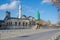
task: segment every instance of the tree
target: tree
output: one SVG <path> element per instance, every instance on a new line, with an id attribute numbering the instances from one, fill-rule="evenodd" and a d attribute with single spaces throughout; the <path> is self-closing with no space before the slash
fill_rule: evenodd
<path id="1" fill-rule="evenodd" d="M 51 25 L 51 21 L 49 19 L 48 21 L 48 26 L 50 26 Z"/>

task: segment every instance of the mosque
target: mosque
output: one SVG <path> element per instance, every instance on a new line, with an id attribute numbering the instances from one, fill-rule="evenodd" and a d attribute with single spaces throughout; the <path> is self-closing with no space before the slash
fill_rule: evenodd
<path id="1" fill-rule="evenodd" d="M 6 11 L 6 15 L 4 19 L 5 20 L 0 20 L 0 28 L 4 28 L 11 29 L 16 29 L 14 28 L 19 29 L 23 29 L 28 28 L 26 29 L 33 27 L 35 24 L 36 26 L 37 20 L 41 19 L 40 18 L 40 14 L 39 11 L 36 12 L 35 17 L 29 16 L 30 17 L 26 17 L 26 16 L 22 14 L 22 5 L 23 4 L 19 5 L 19 13 L 18 17 L 11 17 L 10 13 L 11 14 L 9 11 Z"/>

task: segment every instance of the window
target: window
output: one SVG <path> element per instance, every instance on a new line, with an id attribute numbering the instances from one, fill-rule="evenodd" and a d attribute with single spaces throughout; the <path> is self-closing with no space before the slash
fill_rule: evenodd
<path id="1" fill-rule="evenodd" d="M 17 22 L 15 22 L 15 26 L 17 26 Z"/>
<path id="2" fill-rule="evenodd" d="M 8 22 L 7 25 L 8 27 Z"/>
<path id="3" fill-rule="evenodd" d="M 21 23 L 19 21 L 19 27 Z"/>
<path id="4" fill-rule="evenodd" d="M 23 25 L 24 27 L 24 23 L 23 21 Z"/>
<path id="5" fill-rule="evenodd" d="M 12 27 L 12 23 L 11 21 L 11 25 Z"/>
<path id="6" fill-rule="evenodd" d="M 26 21 L 26 25 L 27 27 L 27 23 Z"/>
<path id="7" fill-rule="evenodd" d="M 31 26 L 32 25 L 30 21 L 29 26 Z"/>
<path id="8" fill-rule="evenodd" d="M 10 26 L 10 21 L 8 25 Z"/>
<path id="9" fill-rule="evenodd" d="M 0 26 L 1 28 L 1 24 L 0 22 Z"/>

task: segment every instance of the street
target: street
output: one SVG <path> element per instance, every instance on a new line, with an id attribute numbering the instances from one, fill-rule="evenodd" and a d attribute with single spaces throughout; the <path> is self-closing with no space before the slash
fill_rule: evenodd
<path id="1" fill-rule="evenodd" d="M 1 40 L 48 40 L 50 38 L 56 33 L 60 32 L 60 30 L 53 30 L 51 31 L 50 31 L 39 33 L 28 35 L 20 36 L 12 38 L 4 39 Z"/>

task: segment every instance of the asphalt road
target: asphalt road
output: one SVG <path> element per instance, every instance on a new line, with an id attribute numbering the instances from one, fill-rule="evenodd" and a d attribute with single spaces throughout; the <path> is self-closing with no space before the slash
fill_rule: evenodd
<path id="1" fill-rule="evenodd" d="M 1 39 L 4 40 L 46 40 L 52 37 L 55 33 L 60 32 L 60 30 L 55 30 L 51 31 L 45 32 L 35 34 L 29 35 L 20 36 L 12 38 L 6 39 Z"/>

